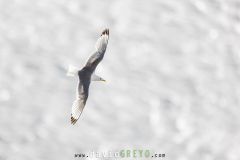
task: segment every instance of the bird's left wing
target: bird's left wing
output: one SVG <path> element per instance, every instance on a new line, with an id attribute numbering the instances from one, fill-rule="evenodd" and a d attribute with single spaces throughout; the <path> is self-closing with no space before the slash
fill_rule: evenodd
<path id="1" fill-rule="evenodd" d="M 83 110 L 85 105 L 84 100 L 83 100 L 79 98 L 77 98 L 73 103 L 71 115 L 71 123 L 74 125 L 76 123 L 80 116 Z"/>
<path id="2" fill-rule="evenodd" d="M 74 125 L 77 121 L 82 113 L 86 103 L 88 96 L 88 92 L 90 81 L 90 79 L 85 79 L 87 78 L 82 77 L 79 82 L 77 90 L 76 97 L 75 101 L 73 102 L 71 116 L 71 123 Z"/>
<path id="3" fill-rule="evenodd" d="M 99 63 L 103 58 L 107 47 L 109 36 L 109 29 L 104 29 L 100 37 L 97 41 L 95 46 L 96 50 L 94 54 L 89 58 L 85 67 L 89 68 L 92 71 L 94 71 Z"/>

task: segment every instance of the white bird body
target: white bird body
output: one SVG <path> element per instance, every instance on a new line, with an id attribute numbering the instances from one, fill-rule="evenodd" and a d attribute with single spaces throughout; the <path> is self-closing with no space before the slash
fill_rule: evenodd
<path id="1" fill-rule="evenodd" d="M 76 77 L 78 74 L 78 72 L 80 69 L 72 65 L 69 65 L 68 70 L 66 75 L 70 77 Z M 91 74 L 91 81 L 106 81 L 106 80 L 99 76 L 94 73 L 96 72 L 93 72 L 92 76 Z"/>
<path id="2" fill-rule="evenodd" d="M 109 36 L 109 30 L 105 29 L 102 33 L 100 37 L 97 41 L 95 47 L 96 51 L 95 52 L 88 60 L 85 66 L 81 69 L 78 68 L 70 64 L 67 72 L 67 76 L 71 76 L 73 77 L 78 76 L 79 80 L 79 83 L 77 89 L 76 98 L 72 105 L 71 122 L 74 125 L 76 123 L 80 116 L 85 106 L 88 96 L 88 92 L 89 86 L 91 81 L 105 81 L 104 79 L 94 73 L 97 66 L 102 60 L 104 56 L 107 47 Z"/>

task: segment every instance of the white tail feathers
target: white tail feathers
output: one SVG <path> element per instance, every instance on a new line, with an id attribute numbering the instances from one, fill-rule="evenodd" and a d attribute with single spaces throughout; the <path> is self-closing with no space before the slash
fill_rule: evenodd
<path id="1" fill-rule="evenodd" d="M 73 77 L 78 75 L 78 73 L 79 69 L 76 67 L 72 65 L 69 65 L 67 73 L 67 76 L 72 76 Z"/>

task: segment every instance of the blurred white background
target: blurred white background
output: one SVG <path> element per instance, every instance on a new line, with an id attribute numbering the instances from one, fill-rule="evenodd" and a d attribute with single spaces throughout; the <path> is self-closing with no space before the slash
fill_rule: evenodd
<path id="1" fill-rule="evenodd" d="M 0 133 L 0 160 L 31 160 L 74 159 L 74 153 L 127 149 L 151 149 L 159 153 L 166 153 L 166 159 L 177 160 L 238 160 L 240 156 L 240 110 L 239 106 L 240 88 L 239 82 L 240 78 L 240 0 L 234 0 L 127 0 L 90 0 L 86 1 L 76 0 L 0 0 Z M 91 84 L 88 102 L 81 117 L 75 126 L 70 125 L 71 106 L 75 96 L 75 90 L 78 79 L 66 77 L 66 69 L 70 63 L 81 68 L 93 52 L 95 43 L 101 32 L 105 27 L 110 28 L 110 38 L 108 48 L 104 59 L 97 69 L 97 73 L 107 80 L 107 83 L 96 82 Z"/>

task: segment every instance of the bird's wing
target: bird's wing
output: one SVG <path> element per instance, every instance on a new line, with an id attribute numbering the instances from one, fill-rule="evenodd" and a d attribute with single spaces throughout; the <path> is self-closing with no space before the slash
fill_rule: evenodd
<path id="1" fill-rule="evenodd" d="M 109 36 L 109 29 L 105 29 L 102 33 L 100 37 L 97 41 L 95 46 L 96 50 L 94 54 L 89 58 L 85 66 L 86 67 L 88 68 L 93 72 L 96 68 L 99 63 L 103 58 L 107 47 Z"/>
<path id="2" fill-rule="evenodd" d="M 89 79 L 81 78 L 78 85 L 76 98 L 74 102 L 73 101 L 71 116 L 71 123 L 74 125 L 77 121 L 82 113 L 83 110 L 85 106 L 88 96 L 88 92 L 90 81 Z"/>
<path id="3" fill-rule="evenodd" d="M 83 101 L 84 100 L 82 100 L 78 98 L 73 102 L 71 117 L 71 123 L 74 125 L 76 123 L 80 116 L 83 110 L 85 105 Z"/>

